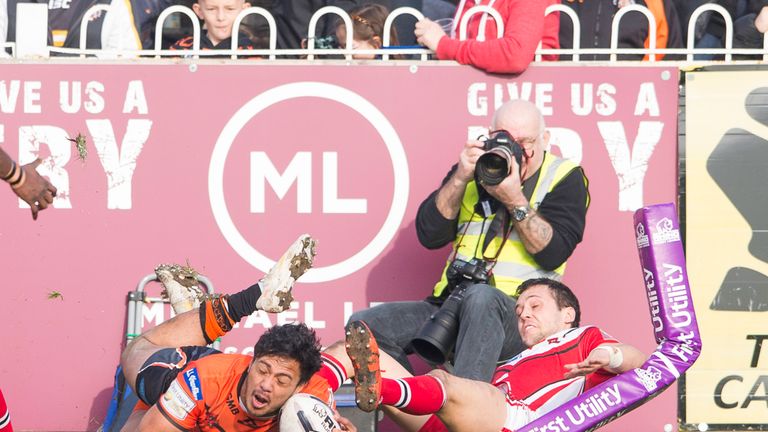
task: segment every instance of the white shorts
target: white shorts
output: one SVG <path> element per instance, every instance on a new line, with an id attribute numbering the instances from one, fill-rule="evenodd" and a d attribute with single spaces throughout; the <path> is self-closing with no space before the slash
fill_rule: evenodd
<path id="1" fill-rule="evenodd" d="M 509 432 L 517 430 L 539 417 L 538 413 L 530 409 L 527 404 L 519 400 L 510 399 L 508 396 L 506 399 L 507 405 L 507 413 L 504 427 L 501 432 Z"/>

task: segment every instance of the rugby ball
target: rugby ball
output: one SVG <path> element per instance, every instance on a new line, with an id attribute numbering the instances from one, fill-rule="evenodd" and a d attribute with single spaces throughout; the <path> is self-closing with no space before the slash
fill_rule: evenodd
<path id="1" fill-rule="evenodd" d="M 341 428 L 334 418 L 333 410 L 321 400 L 313 395 L 297 393 L 286 401 L 281 410 L 279 426 L 281 432 L 330 432 L 334 429 Z"/>

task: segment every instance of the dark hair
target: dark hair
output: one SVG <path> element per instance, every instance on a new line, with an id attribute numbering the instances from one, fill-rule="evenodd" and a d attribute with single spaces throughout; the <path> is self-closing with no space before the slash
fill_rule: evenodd
<path id="1" fill-rule="evenodd" d="M 390 11 L 383 5 L 374 3 L 369 3 L 349 11 L 349 14 L 352 20 L 353 28 L 353 36 L 358 40 L 363 40 L 368 41 L 376 37 L 380 38 L 380 43 L 383 47 L 383 40 L 384 24 Z M 398 39 L 394 24 L 390 30 L 390 45 L 398 45 Z M 336 27 L 344 27 L 343 21 L 339 20 Z"/>
<path id="2" fill-rule="evenodd" d="M 296 360 L 300 366 L 300 383 L 306 383 L 313 374 L 320 370 L 321 364 L 320 350 L 321 346 L 315 331 L 309 328 L 303 323 L 279 325 L 267 330 L 259 339 L 254 347 L 254 358 L 272 355 Z"/>
<path id="3" fill-rule="evenodd" d="M 575 312 L 574 320 L 571 325 L 572 329 L 578 327 L 580 322 L 580 308 L 578 299 L 569 287 L 558 281 L 547 278 L 538 278 L 534 279 L 529 279 L 520 284 L 517 289 L 517 295 L 518 297 L 525 291 L 532 286 L 543 285 L 548 287 L 552 293 L 557 305 L 560 310 L 567 307 L 572 307 Z"/>

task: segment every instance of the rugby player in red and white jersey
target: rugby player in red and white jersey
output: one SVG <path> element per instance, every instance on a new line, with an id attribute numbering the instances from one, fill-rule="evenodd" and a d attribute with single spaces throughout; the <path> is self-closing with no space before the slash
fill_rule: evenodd
<path id="1" fill-rule="evenodd" d="M 279 430 L 279 410 L 292 395 L 300 392 L 314 395 L 333 407 L 333 395 L 327 381 L 319 371 L 321 367 L 320 343 L 314 331 L 303 324 L 275 326 L 260 337 L 254 348 L 254 356 L 222 353 L 206 346 L 230 330 L 242 318 L 258 310 L 277 313 L 288 308 L 292 300 L 291 289 L 295 280 L 311 267 L 316 242 L 304 234 L 288 250 L 260 282 L 236 294 L 207 298 L 197 284 L 196 272 L 188 267 L 160 265 L 155 272 L 165 288 L 176 316 L 134 339 L 123 352 L 121 363 L 125 377 L 140 400 L 122 430 L 129 431 L 175 432 L 181 430 L 238 432 L 243 431 L 274 432 Z M 354 432 L 355 428 L 348 420 L 337 416 L 343 430 Z"/>
<path id="2" fill-rule="evenodd" d="M 580 311 L 578 300 L 568 287 L 557 281 L 542 278 L 525 281 L 518 289 L 516 312 L 520 335 L 528 349 L 498 367 L 490 384 L 456 377 L 442 370 L 436 370 L 415 378 L 384 352 L 379 353 L 375 339 L 366 325 L 359 321 L 348 324 L 346 343 L 330 346 L 324 354 L 324 361 L 335 360 L 339 374 L 355 378 L 357 406 L 369 412 L 380 405 L 404 430 L 425 432 L 444 431 L 514 431 L 591 388 L 618 374 L 641 366 L 648 357 L 632 346 L 620 343 L 594 326 L 579 327 Z M 609 394 L 604 403 L 611 404 Z"/>

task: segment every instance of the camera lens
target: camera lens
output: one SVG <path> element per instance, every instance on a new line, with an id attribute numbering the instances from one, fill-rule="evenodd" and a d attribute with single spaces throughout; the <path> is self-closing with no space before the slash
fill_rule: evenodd
<path id="1" fill-rule="evenodd" d="M 490 185 L 499 185 L 510 173 L 510 163 L 511 153 L 504 147 L 497 147 L 480 156 L 476 164 L 476 173 L 478 178 L 482 183 Z"/>

